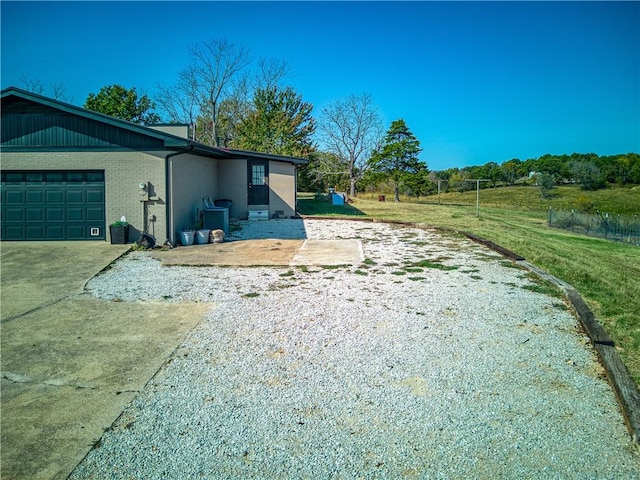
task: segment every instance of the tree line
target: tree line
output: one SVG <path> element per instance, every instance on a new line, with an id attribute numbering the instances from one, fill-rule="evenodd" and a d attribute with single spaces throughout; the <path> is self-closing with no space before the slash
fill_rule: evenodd
<path id="1" fill-rule="evenodd" d="M 544 193 L 555 185 L 568 184 L 579 185 L 582 190 L 597 190 L 611 184 L 624 185 L 633 185 L 640 184 L 640 154 L 630 153 L 605 156 L 599 156 L 594 153 L 574 153 L 558 155 L 545 154 L 538 158 L 523 160 L 515 158 L 502 163 L 490 162 L 484 165 L 449 169 L 438 172 L 436 178 L 444 181 L 443 186 L 448 190 L 463 191 L 475 187 L 465 180 L 473 178 L 486 179 L 485 188 L 500 185 L 533 184 L 541 187 Z"/>
<path id="2" fill-rule="evenodd" d="M 330 102 L 314 117 L 312 104 L 286 82 L 291 70 L 285 61 L 277 59 L 253 59 L 248 49 L 222 38 L 189 46 L 187 64 L 178 72 L 174 84 L 157 86 L 157 95 L 153 98 L 118 84 L 102 87 L 99 92 L 89 94 L 83 107 L 139 124 L 177 123 L 190 125 L 191 139 L 206 145 L 305 158 L 310 162 L 299 173 L 299 189 L 307 191 L 323 191 L 330 186 L 354 195 L 364 191 L 380 192 L 391 191 L 398 202 L 401 194 L 418 197 L 432 193 L 438 188 L 464 190 L 472 187 L 470 177 L 489 180 L 484 186 L 511 185 L 528 180 L 533 173 L 539 181 L 548 184 L 575 182 L 587 189 L 597 189 L 609 183 L 640 184 L 640 161 L 636 153 L 601 158 L 594 154 L 548 155 L 524 161 L 513 159 L 499 165 L 493 161 L 484 165 L 429 172 L 426 161 L 420 159 L 420 142 L 402 119 L 394 120 L 384 132 L 382 118 L 369 93 L 353 94 Z M 42 83 L 23 78 L 24 88 L 40 94 L 46 89 Z M 55 84 L 51 87 L 55 98 L 68 101 L 63 85 Z"/>

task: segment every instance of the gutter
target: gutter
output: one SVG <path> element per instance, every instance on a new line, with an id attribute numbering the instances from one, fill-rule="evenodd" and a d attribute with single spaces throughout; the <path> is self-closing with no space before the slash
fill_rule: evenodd
<path id="1" fill-rule="evenodd" d="M 189 153 L 194 150 L 194 146 L 190 144 L 188 150 L 184 151 L 178 151 L 165 156 L 165 193 L 166 201 L 165 210 L 166 220 L 167 238 L 164 243 L 174 247 L 175 243 L 173 237 L 174 235 L 172 209 L 172 178 L 170 166 L 170 159 L 173 157 L 184 154 Z"/>

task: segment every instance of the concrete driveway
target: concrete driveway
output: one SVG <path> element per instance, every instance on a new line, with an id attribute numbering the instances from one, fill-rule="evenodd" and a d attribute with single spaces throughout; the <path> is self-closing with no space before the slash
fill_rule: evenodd
<path id="1" fill-rule="evenodd" d="M 95 299 L 84 292 L 85 282 L 127 251 L 128 247 L 100 242 L 3 242 L 0 246 L 1 290 L 0 316 L 1 324 L 1 475 L 2 479 L 43 479 L 66 478 L 118 416 L 124 407 L 144 386 L 184 337 L 213 305 L 209 304 L 171 304 L 160 302 L 133 303 L 113 302 Z"/>

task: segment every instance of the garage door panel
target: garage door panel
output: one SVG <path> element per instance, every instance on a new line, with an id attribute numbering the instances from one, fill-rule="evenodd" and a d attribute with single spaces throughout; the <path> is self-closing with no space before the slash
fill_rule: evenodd
<path id="1" fill-rule="evenodd" d="M 4 235 L 3 239 L 10 240 L 21 240 L 25 238 L 25 230 L 23 226 L 19 225 L 8 225 L 4 224 L 3 227 L 3 231 Z"/>
<path id="2" fill-rule="evenodd" d="M 45 230 L 44 225 L 27 225 L 26 230 L 26 240 L 44 240 L 46 237 L 43 235 Z"/>
<path id="3" fill-rule="evenodd" d="M 30 190 L 26 192 L 26 203 L 29 204 L 42 204 L 44 200 L 44 191 L 42 190 Z"/>
<path id="4" fill-rule="evenodd" d="M 98 222 L 102 223 L 105 219 L 104 210 L 105 209 L 99 208 L 86 207 L 86 220 L 89 222 Z"/>
<path id="5" fill-rule="evenodd" d="M 104 189 L 99 190 L 97 189 L 86 189 L 86 204 L 98 204 L 102 205 L 104 202 Z"/>
<path id="6" fill-rule="evenodd" d="M 84 213 L 85 211 L 84 207 L 75 207 L 71 208 L 66 208 L 66 220 L 69 222 L 85 221 L 85 217 Z"/>
<path id="7" fill-rule="evenodd" d="M 6 209 L 3 209 L 5 213 L 4 217 L 4 221 L 9 222 L 23 222 L 25 219 L 25 215 L 24 209 L 20 208 L 11 208 L 7 207 Z"/>
<path id="8" fill-rule="evenodd" d="M 84 191 L 80 190 L 74 190 L 68 190 L 64 193 L 66 193 L 66 197 L 65 199 L 67 204 L 77 203 L 78 204 L 83 204 L 84 202 Z"/>
<path id="9" fill-rule="evenodd" d="M 37 208 L 28 208 L 25 210 L 26 214 L 26 220 L 29 222 L 36 222 L 43 221 L 44 219 L 44 210 L 43 208 L 39 208 L 35 207 Z"/>
<path id="10" fill-rule="evenodd" d="M 54 225 L 48 224 L 46 227 L 46 240 L 65 240 L 66 238 L 64 235 L 66 230 L 62 224 Z"/>
<path id="11" fill-rule="evenodd" d="M 7 205 L 14 205 L 19 204 L 21 205 L 25 203 L 25 192 L 23 191 L 7 190 L 6 193 L 6 200 L 5 200 Z"/>
<path id="12" fill-rule="evenodd" d="M 78 240 L 85 239 L 87 235 L 86 234 L 84 225 L 66 225 L 66 238 L 70 240 Z"/>
<path id="13" fill-rule="evenodd" d="M 54 190 L 47 190 L 46 193 L 46 204 L 64 203 L 64 193 L 62 190 L 56 189 Z"/>
<path id="14" fill-rule="evenodd" d="M 56 207 L 52 208 L 46 208 L 47 214 L 46 218 L 47 222 L 60 222 L 64 221 L 64 208 L 62 207 Z"/>

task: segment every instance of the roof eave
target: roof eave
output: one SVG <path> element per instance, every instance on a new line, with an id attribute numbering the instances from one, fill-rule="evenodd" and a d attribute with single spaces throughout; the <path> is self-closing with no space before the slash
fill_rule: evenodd
<path id="1" fill-rule="evenodd" d="M 228 149 L 219 149 L 227 152 L 231 156 L 235 158 L 255 158 L 266 159 L 290 163 L 296 165 L 304 165 L 308 164 L 309 160 L 307 159 L 296 157 L 279 155 L 242 150 L 232 149 Z"/>

